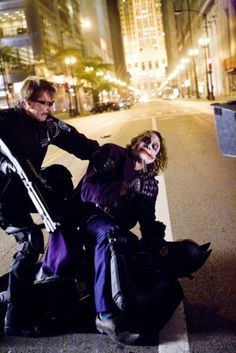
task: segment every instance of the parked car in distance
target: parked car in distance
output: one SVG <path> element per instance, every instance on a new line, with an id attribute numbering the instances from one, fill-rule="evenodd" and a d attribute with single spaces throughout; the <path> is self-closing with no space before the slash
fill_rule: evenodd
<path id="1" fill-rule="evenodd" d="M 93 113 L 100 113 L 107 112 L 116 111 L 120 109 L 117 103 L 113 102 L 98 102 L 95 106 L 91 111 Z"/>
<path id="2" fill-rule="evenodd" d="M 91 109 L 91 113 L 101 113 L 106 112 L 117 111 L 125 109 L 130 109 L 132 104 L 130 101 L 122 101 L 114 102 L 108 101 L 110 102 L 98 102 L 95 106 L 95 107 Z"/>
<path id="3" fill-rule="evenodd" d="M 121 110 L 122 109 L 130 109 L 132 104 L 131 103 L 130 101 L 122 101 L 118 103 Z"/>
<path id="4" fill-rule="evenodd" d="M 162 97 L 162 99 L 167 100 L 176 100 L 178 97 L 176 95 L 172 94 L 163 94 Z"/>

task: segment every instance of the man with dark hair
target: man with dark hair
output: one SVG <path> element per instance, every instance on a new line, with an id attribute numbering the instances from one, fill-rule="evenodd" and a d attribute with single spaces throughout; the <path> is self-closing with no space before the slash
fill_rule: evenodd
<path id="1" fill-rule="evenodd" d="M 129 245 L 135 246 L 135 238 L 129 230 L 139 223 L 143 241 L 146 247 L 160 249 L 165 245 L 164 232 L 165 226 L 155 220 L 155 205 L 158 192 L 158 182 L 154 177 L 166 168 L 167 162 L 167 153 L 164 139 L 158 131 L 147 131 L 132 139 L 130 144 L 126 148 L 113 144 L 106 144 L 101 147 L 101 154 L 105 161 L 104 165 L 110 164 L 109 170 L 98 168 L 94 162 L 90 163 L 86 173 L 78 187 L 78 194 L 87 207 L 87 221 L 84 226 L 94 248 L 94 290 L 96 313 L 96 326 L 99 332 L 108 334 L 113 341 L 129 344 L 136 342 L 140 335 L 129 331 L 123 325 L 113 306 L 110 284 L 110 249 L 109 236 L 114 230 L 118 239 L 120 235 L 127 239 Z"/>
<path id="2" fill-rule="evenodd" d="M 74 200 L 80 199 L 85 203 L 79 207 L 79 212 L 84 209 L 84 222 L 81 227 L 87 235 L 87 241 L 94 255 L 94 292 L 96 315 L 95 323 L 98 331 L 107 334 L 113 341 L 128 344 L 134 344 L 140 337 L 140 333 L 153 323 L 160 329 L 167 322 L 182 299 L 182 289 L 178 282 L 178 277 L 189 276 L 204 264 L 211 252 L 208 248 L 210 243 L 199 245 L 190 240 L 171 242 L 165 241 L 165 224 L 156 220 L 155 207 L 159 189 L 157 177 L 166 168 L 168 159 L 165 141 L 159 131 L 151 130 L 142 133 L 134 137 L 126 148 L 111 143 L 103 145 L 99 151 L 101 156 L 98 165 L 91 160 L 86 173 L 74 194 Z M 139 223 L 140 233 L 140 241 L 130 230 Z M 125 313 L 129 315 L 135 324 L 130 326 Z M 76 201 L 73 209 L 76 213 Z M 119 255 L 123 256 L 123 261 Z"/>
<path id="3" fill-rule="evenodd" d="M 42 165 L 49 144 L 55 145 L 83 160 L 90 159 L 99 148 L 98 143 L 81 134 L 73 127 L 59 120 L 51 115 L 57 90 L 53 83 L 35 76 L 30 76 L 24 81 L 19 94 L 19 100 L 14 108 L 0 112 L 0 137 L 16 157 L 23 161 L 27 159 L 38 173 L 42 175 L 45 185 L 53 190 L 59 205 L 73 189 L 73 185 L 70 172 L 63 166 L 55 165 L 41 170 Z M 0 155 L 0 226 L 8 234 L 14 236 L 19 245 L 19 249 L 13 257 L 9 277 L 7 293 L 7 309 L 4 330 L 7 335 L 26 335 L 31 336 L 35 334 L 35 329 L 29 319 L 31 308 L 29 303 L 34 281 L 35 271 L 35 265 L 38 260 L 39 253 L 42 252 L 43 237 L 42 233 L 32 220 L 30 213 L 34 208 L 25 189 L 16 173 L 14 167 L 5 156 Z"/>

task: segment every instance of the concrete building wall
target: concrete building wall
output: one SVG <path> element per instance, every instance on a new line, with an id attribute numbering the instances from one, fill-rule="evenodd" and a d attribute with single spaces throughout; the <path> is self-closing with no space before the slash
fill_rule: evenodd
<path id="1" fill-rule="evenodd" d="M 4 76 L 0 80 L 3 84 L 0 83 L 0 96 L 5 99 L 4 92 L 8 91 L 8 84 L 15 84 L 31 74 L 35 74 L 52 78 L 53 74 L 57 72 L 57 67 L 52 58 L 57 52 L 67 47 L 67 46 L 81 49 L 81 44 L 79 8 L 79 0 L 54 0 L 50 1 L 44 0 L 39 0 L 35 1 L 29 0 L 16 0 L 6 1 L 0 0 L 0 39 L 1 49 L 7 46 L 11 48 L 13 60 L 10 62 L 5 62 L 5 71 L 4 75 L 6 84 L 4 86 Z"/>
<path id="2" fill-rule="evenodd" d="M 197 78 L 201 86 L 202 83 L 202 95 L 205 96 L 207 88 L 207 79 L 204 52 L 205 49 L 199 45 L 199 38 L 209 37 L 209 44 L 207 48 L 207 57 L 208 79 L 212 81 L 212 85 L 215 96 L 231 94 L 236 92 L 236 5 L 235 0 L 182 0 L 184 1 L 176 0 L 174 6 L 177 33 L 178 59 L 179 61 L 188 55 L 188 52 L 191 47 L 191 40 L 189 20 L 190 18 L 192 33 L 192 42 L 194 48 L 198 49 L 199 53 L 195 59 Z M 169 7 L 165 6 L 169 17 L 172 11 Z M 169 35 L 167 38 L 167 46 L 171 46 Z M 172 60 L 169 51 L 167 50 L 169 59 Z M 167 4 L 168 0 L 162 2 Z"/>
<path id="3" fill-rule="evenodd" d="M 113 53 L 114 61 L 114 67 L 117 78 L 123 81 L 129 82 L 129 76 L 127 71 L 126 66 L 123 41 L 121 29 L 120 16 L 118 6 L 118 1 L 116 0 L 112 0 L 114 1 L 107 0 L 108 14 L 110 26 L 112 41 L 111 41 Z"/>
<path id="4" fill-rule="evenodd" d="M 178 62 L 178 54 L 177 35 L 175 18 L 174 11 L 174 5 L 173 0 L 164 0 L 162 2 L 163 24 L 164 26 L 165 40 L 167 56 L 167 73 L 170 72 L 174 69 Z"/>
<path id="5" fill-rule="evenodd" d="M 140 1 L 129 0 L 125 1 L 119 0 L 119 7 L 124 45 L 127 69 L 131 76 L 131 83 L 137 90 L 137 94 L 141 96 L 147 96 L 149 99 L 157 97 L 157 91 L 161 81 L 165 75 L 167 63 L 163 26 L 161 6 L 161 1 L 157 0 L 138 0 Z"/>
<path id="6" fill-rule="evenodd" d="M 99 56 L 107 63 L 113 63 L 113 57 L 111 41 L 111 35 L 109 25 L 108 13 L 107 9 L 106 0 L 80 0 L 81 21 L 85 20 L 90 21 L 91 27 L 89 28 L 82 28 L 84 52 L 86 55 L 95 56 Z"/>

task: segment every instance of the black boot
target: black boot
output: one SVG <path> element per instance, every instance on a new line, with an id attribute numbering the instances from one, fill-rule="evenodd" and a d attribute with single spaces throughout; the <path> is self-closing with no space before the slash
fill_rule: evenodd
<path id="1" fill-rule="evenodd" d="M 95 321 L 96 327 L 99 332 L 103 334 L 107 334 L 113 341 L 117 343 L 121 343 L 129 345 L 135 344 L 138 340 L 140 338 L 140 334 L 138 333 L 129 332 L 127 329 L 122 328 L 122 320 L 118 317 L 112 317 L 108 318 L 105 320 L 101 320 L 98 314 Z"/>
<path id="2" fill-rule="evenodd" d="M 36 337 L 40 335 L 40 333 L 39 328 L 35 325 L 33 324 L 33 320 L 29 318 L 25 312 L 24 314 L 23 309 L 19 310 L 19 306 L 16 304 L 10 303 L 7 305 L 7 309 L 5 317 L 4 330 L 5 335 L 18 336 Z"/>

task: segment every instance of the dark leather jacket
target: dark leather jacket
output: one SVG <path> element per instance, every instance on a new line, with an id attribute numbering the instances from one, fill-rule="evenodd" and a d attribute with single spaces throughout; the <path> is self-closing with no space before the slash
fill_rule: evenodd
<path id="1" fill-rule="evenodd" d="M 84 135 L 80 133 L 72 126 L 52 116 L 48 117 L 45 122 L 40 122 L 32 118 L 25 113 L 24 110 L 12 109 L 0 112 L 0 136 L 15 156 L 21 159 L 28 159 L 37 171 L 39 171 L 42 165 L 49 144 L 53 144 L 83 160 L 90 159 L 99 146 L 97 141 L 91 140 Z M 0 170 L 1 168 L 1 156 L 0 154 Z"/>

